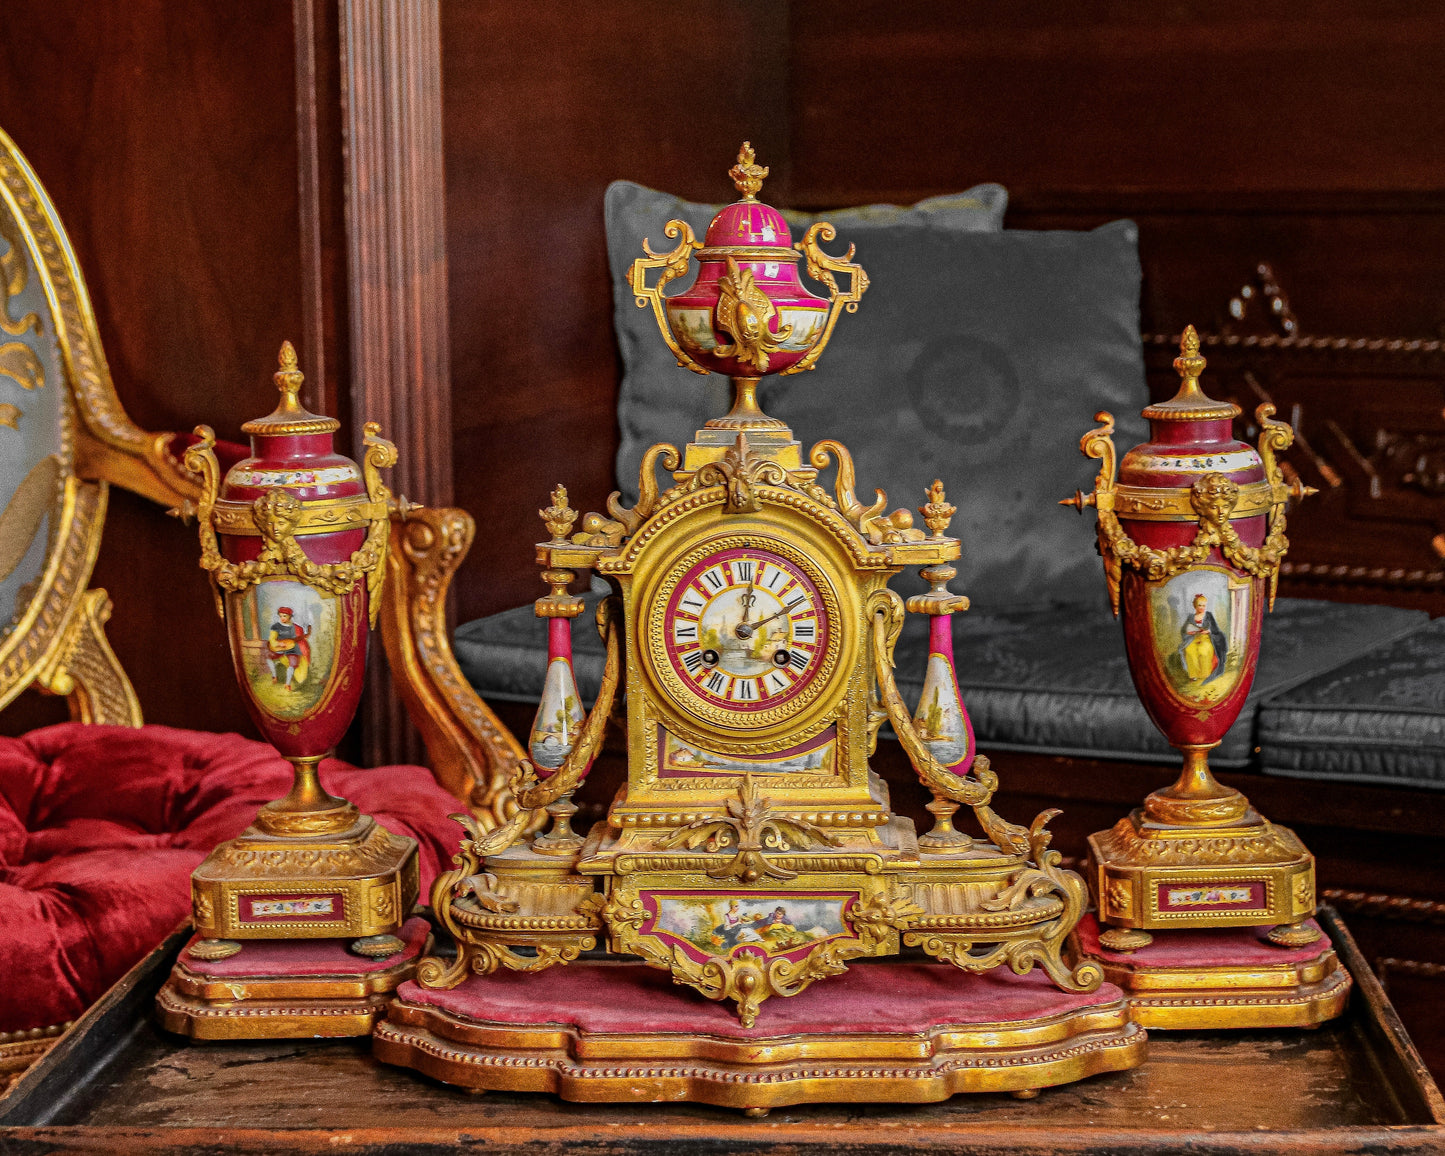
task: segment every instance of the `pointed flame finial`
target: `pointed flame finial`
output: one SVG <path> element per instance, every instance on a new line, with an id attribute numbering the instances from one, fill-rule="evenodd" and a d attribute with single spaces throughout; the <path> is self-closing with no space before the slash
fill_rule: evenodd
<path id="1" fill-rule="evenodd" d="M 552 491 L 551 497 L 552 505 L 538 512 L 544 522 L 554 544 L 565 544 L 578 516 L 577 511 L 570 507 L 566 487 L 560 484 Z"/>
<path id="2" fill-rule="evenodd" d="M 940 479 L 936 479 L 927 490 L 927 502 L 919 511 L 934 538 L 941 538 L 948 527 L 952 517 L 956 512 L 956 507 L 947 502 L 943 485 Z"/>
<path id="3" fill-rule="evenodd" d="M 748 200 L 755 199 L 762 186 L 763 181 L 769 174 L 769 169 L 755 164 L 755 153 L 750 143 L 746 140 L 741 146 L 737 162 L 729 171 L 729 175 L 733 180 L 737 189 Z"/>
<path id="4" fill-rule="evenodd" d="M 1181 356 L 1175 359 L 1173 363 L 1174 367 L 1183 379 L 1185 389 L 1198 389 L 1198 379 L 1207 365 L 1206 359 L 1200 355 L 1200 339 L 1194 326 L 1191 324 L 1186 327 L 1181 340 Z"/>
<path id="5" fill-rule="evenodd" d="M 298 396 L 304 381 L 304 376 L 298 367 L 298 358 L 295 348 L 289 340 L 283 340 L 278 357 L 279 369 L 272 377 L 283 396 L 280 412 L 299 412 L 301 408 L 298 401 Z"/>
<path id="6" fill-rule="evenodd" d="M 276 409 L 266 417 L 245 423 L 241 430 L 248 435 L 299 435 L 334 432 L 341 427 L 337 419 L 313 414 L 300 403 L 299 396 L 305 377 L 299 369 L 297 352 L 289 339 L 282 342 L 278 356 L 279 367 L 272 377 L 281 395 Z"/>

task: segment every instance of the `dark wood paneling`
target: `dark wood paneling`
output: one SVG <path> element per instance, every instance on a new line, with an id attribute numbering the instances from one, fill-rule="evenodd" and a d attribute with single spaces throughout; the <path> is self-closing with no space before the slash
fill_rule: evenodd
<path id="1" fill-rule="evenodd" d="M 839 205 L 863 187 L 905 200 L 986 180 L 1000 181 L 1017 194 L 1066 189 L 1132 189 L 1182 192 L 1441 189 L 1445 99 L 1437 80 L 1445 66 L 1445 21 L 1438 6 L 1391 0 L 1366 5 L 1334 0 L 1289 9 L 1241 0 L 1194 0 L 1151 6 L 1120 0 L 1083 5 L 1057 0 L 1021 5 L 940 5 L 921 0 L 884 0 L 839 6 L 822 0 L 795 0 L 792 6 L 793 190 L 800 200 Z"/>
<path id="2" fill-rule="evenodd" d="M 87 280 L 118 394 L 134 419 L 149 429 L 189 429 L 202 420 L 235 439 L 241 423 L 272 408 L 271 358 L 288 335 L 307 357 L 300 262 L 293 20 L 290 0 L 255 0 L 241 7 L 198 0 L 136 0 L 123 4 L 96 4 L 83 0 L 8 0 L 0 9 L 0 119 L 43 180 L 68 230 Z M 127 494 L 115 496 L 96 583 L 108 587 L 118 610 L 109 630 L 123 664 L 132 672 L 148 719 L 195 726 L 249 729 L 224 651 L 224 637 L 198 569 L 195 532 Z"/>
<path id="3" fill-rule="evenodd" d="M 677 4 L 640 0 L 603 5 L 524 5 L 490 1 L 442 6 L 442 28 L 456 499 L 479 518 L 478 543 L 456 583 L 460 615 L 464 620 L 539 596 L 532 549 L 541 529 L 535 513 L 556 481 L 567 483 L 575 507 L 598 509 L 613 486 L 617 368 L 602 223 L 602 193 L 611 179 L 631 179 L 702 200 L 722 200 L 731 190 L 724 176 L 742 140 L 750 138 L 775 175 L 768 186 L 786 203 L 787 103 L 787 5 L 728 0 Z"/>

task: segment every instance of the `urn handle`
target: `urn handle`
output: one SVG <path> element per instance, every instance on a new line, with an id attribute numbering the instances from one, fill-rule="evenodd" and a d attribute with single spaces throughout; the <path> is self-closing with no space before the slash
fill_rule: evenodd
<path id="1" fill-rule="evenodd" d="M 304 503 L 283 487 L 268 490 L 252 503 L 247 518 L 264 541 L 263 549 L 255 559 L 238 563 L 226 559 L 220 550 L 216 528 L 216 512 L 221 473 L 214 451 L 215 433 L 208 425 L 195 426 L 196 442 L 187 448 L 182 459 L 187 470 L 201 477 L 198 523 L 201 552 L 200 565 L 211 577 L 218 613 L 224 619 L 221 591 L 242 592 L 270 577 L 287 576 L 330 594 L 346 596 L 363 578 L 368 585 L 370 624 L 376 626 L 388 548 L 392 497 L 378 471 L 394 464 L 398 455 L 394 445 L 379 436 L 379 424 L 366 423 L 363 471 L 368 494 L 363 511 L 368 532 L 363 543 L 345 562 L 318 563 L 311 560 L 296 539 L 306 519 Z"/>
<path id="2" fill-rule="evenodd" d="M 689 224 L 680 218 L 667 222 L 664 231 L 667 236 L 682 238 L 673 250 L 663 253 L 655 252 L 646 238 L 642 244 L 647 257 L 635 259 L 629 270 L 628 277 L 638 308 L 646 307 L 650 303 L 662 337 L 677 359 L 677 364 L 705 376 L 709 371 L 691 358 L 678 343 L 666 315 L 663 291 L 668 283 L 686 274 L 693 251 L 703 247 L 702 242 L 697 241 Z M 646 281 L 648 271 L 653 269 L 663 270 L 655 285 L 647 286 Z"/>
<path id="3" fill-rule="evenodd" d="M 793 246 L 803 254 L 808 275 L 829 289 L 830 307 L 822 333 L 805 355 L 793 366 L 780 372 L 781 376 L 812 370 L 828 344 L 841 311 L 856 312 L 860 299 L 869 286 L 869 278 L 862 268 L 852 260 L 856 250 L 852 243 L 842 258 L 831 256 L 821 248 L 817 241 L 830 242 L 836 238 L 836 228 L 828 222 L 817 222 L 809 228 L 803 239 Z M 844 273 L 850 277 L 849 290 L 840 292 L 834 273 Z"/>

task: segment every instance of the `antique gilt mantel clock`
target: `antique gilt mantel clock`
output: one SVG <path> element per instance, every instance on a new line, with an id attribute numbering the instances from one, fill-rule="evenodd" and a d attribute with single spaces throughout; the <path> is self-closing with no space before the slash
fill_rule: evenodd
<path id="1" fill-rule="evenodd" d="M 666 223 L 675 248 L 638 258 L 628 276 L 639 307 L 650 307 L 681 368 L 731 377 L 735 403 L 683 449 L 657 444 L 643 456 L 637 502 L 578 519 L 560 486 L 542 515 L 550 537 L 536 551 L 550 593 L 536 603 L 550 630 L 549 671 L 510 821 L 488 832 L 468 816 L 457 868 L 439 877 L 431 899 L 458 953 L 425 959 L 374 1036 L 378 1056 L 469 1087 L 548 1090 L 579 1099 L 701 1099 L 754 1110 L 814 1099 L 937 1099 L 962 1090 L 1030 1090 L 1142 1061 L 1142 1037 L 1095 963 L 1066 964 L 1061 951 L 1084 909 L 1085 884 L 1049 850 L 1048 810 L 1024 829 L 990 809 L 998 779 L 975 747 L 952 667 L 951 617 L 968 603 L 947 589 L 961 545 L 944 533 L 954 510 L 937 482 L 920 508 L 925 529 L 908 512 L 858 500 L 850 453 L 827 439 L 805 454 L 790 428 L 760 411 L 756 392 L 763 376 L 812 370 L 842 313 L 856 309 L 869 281 L 854 260 L 825 253 L 833 226 L 817 223 L 795 247 L 783 216 L 755 198 L 767 173 L 746 144 L 731 174 L 742 197 L 716 215 L 701 242 L 681 220 Z M 584 782 L 610 717 L 625 715 L 629 773 L 605 817 L 584 835 L 571 831 L 572 795 Z M 588 572 L 613 585 L 596 616 L 607 654 L 599 697 L 584 715 L 571 671 L 571 625 L 583 604 L 567 587 Z M 921 839 L 868 763 L 884 721 L 892 725 L 932 798 L 935 827 Z M 908 611 L 932 619 L 928 680 L 916 715 L 901 701 L 892 673 L 893 646 Z M 931 590 L 904 603 L 887 581 L 905 567 L 919 566 Z M 695 255 L 700 265 L 691 289 L 664 296 Z M 954 829 L 958 808 L 971 808 L 982 836 Z M 800 263 L 829 296 L 813 296 L 799 278 Z M 837 463 L 831 492 L 819 483 L 819 470 Z"/>

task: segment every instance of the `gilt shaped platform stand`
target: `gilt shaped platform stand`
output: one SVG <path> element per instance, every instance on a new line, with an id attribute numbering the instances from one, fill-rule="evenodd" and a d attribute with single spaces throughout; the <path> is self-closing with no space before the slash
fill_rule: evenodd
<path id="1" fill-rule="evenodd" d="M 1064 960 L 1065 941 L 1085 910 L 1086 884 L 1049 849 L 1051 809 L 1020 827 L 991 810 L 998 777 L 977 750 L 954 670 L 951 621 L 969 602 L 948 590 L 961 544 L 945 534 L 955 510 L 936 481 L 914 515 L 857 499 L 853 461 L 844 445 L 823 439 L 806 454 L 786 424 L 761 412 L 756 392 L 763 375 L 812 369 L 842 312 L 855 309 L 869 282 L 858 264 L 820 248 L 836 234 L 820 222 L 795 247 L 782 214 L 755 199 L 765 175 L 746 144 L 731 174 L 742 198 L 717 214 L 701 243 L 681 220 L 665 225 L 677 248 L 636 260 L 628 284 L 683 368 L 731 377 L 735 403 L 683 448 L 656 444 L 643 456 L 634 506 L 613 493 L 604 512 L 577 517 L 560 485 L 540 513 L 550 535 L 536 550 L 548 593 L 535 606 L 549 628 L 548 669 L 526 761 L 511 786 L 516 812 L 493 828 L 468 815 L 455 868 L 437 878 L 431 902 L 457 953 L 424 959 L 376 1036 L 377 1056 L 475 1088 L 524 1088 L 589 1099 L 693 1098 L 750 1110 L 821 1099 L 928 1100 L 965 1090 L 1037 1088 L 1142 1062 L 1144 1037 L 1096 963 Z M 570 818 L 610 717 L 624 698 L 629 774 L 603 821 L 577 834 Z M 607 659 L 591 713 L 582 711 L 571 661 L 571 624 L 584 607 L 568 586 L 590 572 L 614 588 L 596 611 Z M 888 788 L 868 766 L 883 722 L 890 723 L 930 796 L 935 825 L 925 836 L 892 810 Z M 921 701 L 911 711 L 893 681 L 893 651 L 907 612 L 928 618 L 931 642 Z M 912 565 L 930 586 L 905 604 L 887 582 Z M 664 297 L 662 287 L 685 273 L 695 252 L 700 265 L 692 287 Z M 797 276 L 800 262 L 829 297 L 813 296 Z M 960 808 L 970 811 L 979 836 L 953 826 Z M 624 962 L 578 958 L 601 945 Z M 834 467 L 831 493 L 818 477 Z"/>

